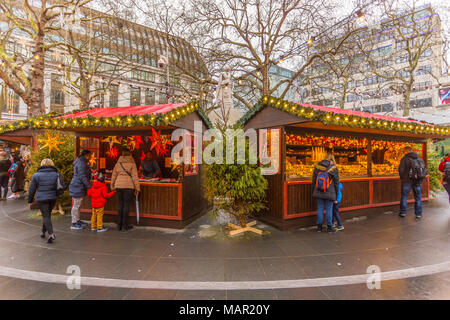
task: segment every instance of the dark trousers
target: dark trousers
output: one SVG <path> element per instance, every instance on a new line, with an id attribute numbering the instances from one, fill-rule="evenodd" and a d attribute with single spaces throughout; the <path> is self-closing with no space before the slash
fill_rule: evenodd
<path id="1" fill-rule="evenodd" d="M 134 189 L 117 189 L 119 207 L 118 210 L 118 214 L 119 218 L 118 227 L 120 229 L 126 229 L 128 226 L 128 220 L 130 205 L 134 197 Z"/>
<path id="2" fill-rule="evenodd" d="M 43 222 L 42 233 L 48 232 L 49 235 L 53 234 L 53 229 L 51 219 L 51 213 L 55 205 L 56 201 L 57 200 L 46 200 L 48 201 L 43 201 L 37 202 L 37 203 L 42 214 Z"/>
<path id="3" fill-rule="evenodd" d="M 334 203 L 333 201 L 333 220 L 336 220 L 337 224 L 338 227 L 342 226 L 342 223 L 340 217 L 339 211 L 340 203 Z"/>
<path id="4" fill-rule="evenodd" d="M 449 203 L 450 201 L 450 185 L 447 181 L 446 185 L 445 183 L 444 186 L 448 194 L 449 198 Z"/>
<path id="5" fill-rule="evenodd" d="M 412 188 L 413 192 L 415 201 L 415 215 L 417 216 L 421 216 L 422 214 L 422 187 L 421 183 L 415 183 L 402 181 L 401 186 L 401 194 L 400 209 L 400 213 L 405 214 L 406 214 L 407 204 L 407 198 Z"/>
<path id="6" fill-rule="evenodd" d="M 0 194 L 1 192 L 1 188 L 3 188 L 3 192 L 2 197 L 5 198 L 7 197 L 8 189 L 9 176 L 7 175 L 5 176 L 0 176 Z"/>

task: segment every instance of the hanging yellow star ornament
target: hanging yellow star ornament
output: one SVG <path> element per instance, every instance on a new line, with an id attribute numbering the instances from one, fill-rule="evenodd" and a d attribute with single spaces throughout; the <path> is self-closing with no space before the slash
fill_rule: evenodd
<path id="1" fill-rule="evenodd" d="M 114 144 L 120 144 L 120 142 L 117 138 L 116 136 L 109 136 L 101 140 L 103 142 L 107 142 L 109 145 L 109 149 L 111 149 L 112 148 Z"/>
<path id="2" fill-rule="evenodd" d="M 47 134 L 47 139 L 39 139 L 38 141 L 43 144 L 42 147 L 40 147 L 41 150 L 45 148 L 48 148 L 48 152 L 51 153 L 53 149 L 56 149 L 57 151 L 61 151 L 60 150 L 58 146 L 59 144 L 63 144 L 64 142 L 59 140 L 60 136 L 60 135 L 53 137 L 48 133 Z"/>

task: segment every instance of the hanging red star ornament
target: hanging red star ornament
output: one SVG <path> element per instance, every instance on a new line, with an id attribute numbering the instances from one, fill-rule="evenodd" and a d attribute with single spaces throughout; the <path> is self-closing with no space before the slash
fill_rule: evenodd
<path id="1" fill-rule="evenodd" d="M 136 149 L 139 150 L 141 144 L 143 144 L 143 140 L 142 140 L 141 136 L 137 135 L 132 137 L 134 141 Z"/>
<path id="2" fill-rule="evenodd" d="M 150 150 L 156 149 L 155 150 L 159 157 L 160 156 L 162 155 L 167 156 L 168 150 L 168 146 L 173 144 L 172 143 L 172 142 L 164 137 L 165 136 L 161 135 L 161 131 L 160 129 L 157 133 L 152 127 L 152 136 L 149 136 L 149 138 L 152 143 Z"/>
<path id="3" fill-rule="evenodd" d="M 140 163 L 142 164 L 142 162 L 144 159 L 146 155 L 143 150 L 142 152 L 141 150 L 141 155 L 139 159 L 140 159 Z"/>
<path id="4" fill-rule="evenodd" d="M 117 147 L 115 146 L 114 146 L 108 150 L 107 153 L 106 153 L 109 158 L 116 159 L 118 156 L 118 151 L 119 151 Z"/>

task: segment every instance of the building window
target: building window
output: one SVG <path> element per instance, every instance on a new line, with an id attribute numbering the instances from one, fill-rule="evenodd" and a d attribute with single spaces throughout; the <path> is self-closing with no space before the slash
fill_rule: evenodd
<path id="1" fill-rule="evenodd" d="M 110 89 L 109 100 L 109 107 L 118 107 L 118 98 L 119 92 L 118 90 L 119 86 L 117 85 L 111 85 Z"/>
<path id="2" fill-rule="evenodd" d="M 132 79 L 150 82 L 154 82 L 155 80 L 155 75 L 156 74 L 145 71 L 133 70 L 131 76 Z"/>
<path id="3" fill-rule="evenodd" d="M 141 101 L 141 92 L 140 88 L 131 87 L 130 90 L 130 106 L 136 106 L 140 105 Z"/>
<path id="4" fill-rule="evenodd" d="M 159 95 L 158 100 L 160 105 L 161 104 L 166 104 L 168 103 L 167 94 L 164 92 L 160 92 Z"/>
<path id="5" fill-rule="evenodd" d="M 156 91 L 147 89 L 145 93 L 145 105 L 152 105 L 156 104 L 155 99 L 155 92 Z"/>
<path id="6" fill-rule="evenodd" d="M 432 107 L 432 99 L 431 97 L 429 98 L 418 99 L 412 100 L 410 102 L 410 108 L 421 108 Z"/>
<path id="7" fill-rule="evenodd" d="M 57 74 L 51 74 L 51 83 L 50 104 L 50 112 L 63 113 L 64 113 L 64 101 L 65 97 L 64 96 L 63 85 L 61 80 L 61 76 Z"/>
<path id="8" fill-rule="evenodd" d="M 1 112 L 12 113 L 19 113 L 19 106 L 20 102 L 19 97 L 13 90 L 9 89 L 6 85 L 2 84 L 0 86 L 0 108 Z"/>

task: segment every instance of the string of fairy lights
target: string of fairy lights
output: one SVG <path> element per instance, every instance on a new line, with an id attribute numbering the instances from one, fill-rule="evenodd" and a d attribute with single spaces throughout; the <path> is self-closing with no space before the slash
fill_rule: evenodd
<path id="1" fill-rule="evenodd" d="M 238 124 L 242 125 L 248 120 L 257 112 L 267 105 L 295 115 L 299 117 L 313 121 L 319 121 L 326 125 L 335 125 L 359 128 L 366 128 L 397 131 L 402 132 L 409 132 L 421 134 L 448 136 L 450 132 L 450 128 L 417 121 L 411 122 L 406 119 L 398 120 L 390 120 L 379 118 L 375 115 L 371 116 L 366 116 L 351 114 L 347 114 L 338 108 L 336 111 L 329 111 L 317 110 L 313 108 L 290 102 L 274 97 L 265 96 L 259 104 L 252 110 L 239 120 Z"/>
<path id="2" fill-rule="evenodd" d="M 208 127 L 213 127 L 209 119 L 196 101 L 193 101 L 165 113 L 137 115 L 126 115 L 107 117 L 95 117 L 89 116 L 81 118 L 76 118 L 77 112 L 72 114 L 76 117 L 68 118 L 60 118 L 64 115 L 48 114 L 44 116 L 33 117 L 26 120 L 19 120 L 10 124 L 0 125 L 0 133 L 10 132 L 22 129 L 62 129 L 91 128 L 110 128 L 125 127 L 148 126 L 168 125 L 195 111 L 197 111 Z M 79 110 L 82 112 L 86 110 Z"/>

